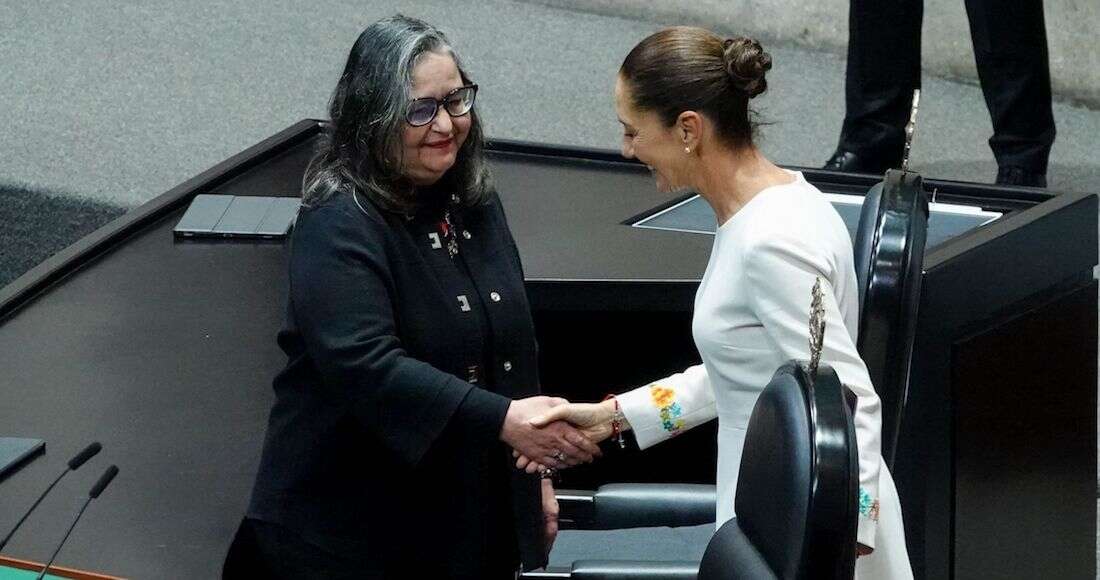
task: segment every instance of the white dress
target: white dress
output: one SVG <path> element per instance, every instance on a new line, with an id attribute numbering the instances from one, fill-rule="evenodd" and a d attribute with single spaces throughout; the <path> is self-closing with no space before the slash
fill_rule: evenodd
<path id="1" fill-rule="evenodd" d="M 822 361 L 834 368 L 842 382 L 859 397 L 854 418 L 859 456 L 859 542 L 874 549 L 874 553 L 857 559 L 857 579 L 912 579 L 898 496 L 880 453 L 881 408 L 867 371 L 854 345 L 858 326 L 858 294 L 851 239 L 843 221 L 821 192 L 794 172 L 795 182 L 763 189 L 717 230 L 709 263 L 696 295 L 692 331 L 703 363 L 617 397 L 642 449 L 718 417 L 717 527 L 734 516 L 734 498 L 747 423 L 757 397 L 779 367 L 789 359 L 809 359 L 808 328 L 812 285 L 820 276 L 825 297 L 826 327 Z"/>

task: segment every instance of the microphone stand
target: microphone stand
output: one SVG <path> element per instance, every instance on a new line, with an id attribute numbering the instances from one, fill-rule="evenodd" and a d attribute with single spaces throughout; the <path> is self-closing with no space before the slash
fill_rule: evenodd
<path id="1" fill-rule="evenodd" d="M 1 552 L 19 528 L 48 494 L 70 470 L 66 468 L 49 486 L 38 498 L 29 509 L 9 532 L 0 542 L 0 550 Z"/>

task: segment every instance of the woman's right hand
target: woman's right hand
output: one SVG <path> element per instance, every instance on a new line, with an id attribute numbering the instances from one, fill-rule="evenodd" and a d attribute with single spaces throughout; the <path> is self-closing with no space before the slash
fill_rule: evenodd
<path id="1" fill-rule="evenodd" d="M 499 438 L 520 455 L 533 458 L 540 464 L 558 469 L 590 462 L 603 454 L 598 446 L 578 429 L 564 421 L 542 421 L 538 427 L 532 424 L 532 419 L 545 415 L 554 408 L 569 404 L 565 399 L 542 396 L 537 396 L 513 401 L 509 406 Z"/>

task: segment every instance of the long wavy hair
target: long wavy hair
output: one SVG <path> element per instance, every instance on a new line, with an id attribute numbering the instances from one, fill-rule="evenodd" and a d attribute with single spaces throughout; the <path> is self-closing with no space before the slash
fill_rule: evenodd
<path id="1" fill-rule="evenodd" d="M 468 135 L 458 153 L 456 162 L 435 185 L 418 190 L 403 174 L 403 133 L 407 127 L 405 113 L 411 94 L 414 69 L 426 53 L 446 54 L 453 58 L 464 83 L 471 83 L 458 56 L 442 32 L 423 21 L 398 15 L 371 24 L 359 36 L 351 50 L 345 68 L 331 97 L 330 116 L 319 149 L 304 173 L 302 198 L 305 206 L 315 205 L 340 192 L 364 196 L 389 211 L 412 215 L 441 193 L 457 195 L 462 206 L 473 206 L 486 202 L 491 186 L 487 165 L 484 159 L 484 136 L 477 107 L 470 111 L 471 123 Z"/>

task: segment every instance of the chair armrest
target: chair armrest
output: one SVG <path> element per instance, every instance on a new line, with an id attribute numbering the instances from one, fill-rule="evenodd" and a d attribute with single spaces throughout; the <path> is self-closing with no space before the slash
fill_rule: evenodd
<path id="1" fill-rule="evenodd" d="M 645 527 L 674 527 L 691 526 L 714 522 L 716 517 L 716 489 L 714 485 L 691 484 L 620 484 L 605 484 L 594 492 L 562 489 L 556 492 L 560 508 L 560 521 L 564 529 L 606 530 Z"/>
<path id="2" fill-rule="evenodd" d="M 519 577 L 526 580 L 568 579 L 573 580 L 696 580 L 699 566 L 698 562 L 678 561 L 660 562 L 636 561 L 588 560 L 575 561 L 570 568 L 554 567 L 522 573 Z"/>

